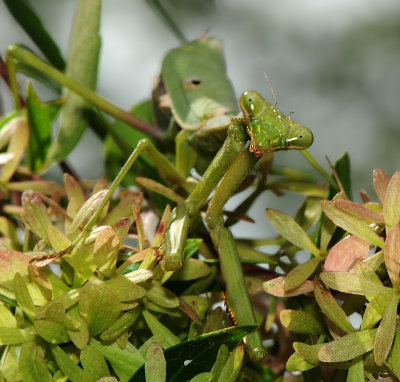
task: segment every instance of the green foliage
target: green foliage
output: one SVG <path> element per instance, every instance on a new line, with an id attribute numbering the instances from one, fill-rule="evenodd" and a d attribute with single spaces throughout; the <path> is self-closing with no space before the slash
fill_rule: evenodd
<path id="1" fill-rule="evenodd" d="M 379 203 L 362 193 L 362 203 L 353 202 L 349 155 L 345 154 L 334 164 L 331 175 L 305 155 L 330 186 L 316 184 L 316 178 L 295 169 L 271 169 L 272 156 L 266 154 L 252 170 L 255 159 L 239 147 L 240 154 L 226 171 L 227 177 L 212 179 L 219 187 L 210 200 L 195 190 L 202 181 L 188 176 L 192 167 L 207 168 L 210 157 L 197 154 L 216 148 L 227 136 L 226 125 L 220 125 L 214 138 L 209 130 L 190 135 L 169 118 L 172 111 L 158 110 L 163 94 L 153 93 L 153 99 L 133 107 L 131 115 L 111 105 L 118 119 L 112 124 L 99 112 L 92 110 L 108 133 L 101 135 L 105 142 L 107 176 L 113 180 L 129 151 L 146 146 L 145 153 L 110 201 L 106 198 L 115 191 L 106 180 L 89 183 L 65 173 L 63 186 L 44 179 L 41 173 L 50 161 L 64 159 L 77 143 L 87 123 L 84 109 L 93 104 L 110 113 L 110 104 L 80 85 L 73 85 L 85 101 L 69 92 L 63 105 L 56 101 L 42 102 L 30 83 L 21 103 L 10 78 L 18 110 L 0 118 L 0 329 L 1 379 L 5 381 L 97 380 L 144 381 L 272 381 L 276 376 L 285 381 L 284 372 L 301 372 L 305 380 L 321 379 L 322 371 L 336 381 L 386 377 L 400 379 L 400 334 L 397 315 L 400 292 L 400 171 L 390 177 L 382 170 L 374 170 L 373 183 Z M 223 216 L 215 213 L 236 190 L 243 174 L 243 189 L 253 187 L 251 194 L 233 211 L 225 211 L 228 227 L 240 219 L 251 221 L 246 215 L 256 199 L 267 189 L 279 194 L 293 191 L 305 197 L 294 218 L 273 208 L 266 208 L 266 216 L 279 235 L 273 238 L 235 240 L 223 223 Z M 78 21 L 68 63 L 70 76 L 91 87 L 95 86 L 99 43 L 99 2 L 94 3 L 95 13 L 81 4 L 81 18 L 93 17 L 88 30 Z M 64 64 L 51 39 L 39 21 L 34 28 L 28 18 L 38 19 L 25 2 L 5 2 L 16 19 L 55 66 L 61 68 Z M 174 96 L 185 100 L 187 93 L 175 90 L 181 82 L 173 63 L 164 62 L 162 75 Z M 207 73 L 228 84 L 228 96 L 221 97 L 233 106 L 230 84 L 225 75 L 222 55 L 216 40 L 202 38 L 212 45 L 219 64 L 218 72 Z M 284 119 L 285 135 L 293 121 L 274 109 L 261 130 Z M 64 116 L 60 135 L 52 141 L 51 136 L 54 120 L 60 107 Z M 264 348 L 255 346 L 254 335 L 260 340 L 269 340 L 269 358 L 262 360 Z M 133 130 L 126 122 L 144 122 L 149 134 Z M 271 244 L 279 247 L 275 253 L 266 254 L 258 247 Z M 188 108 L 183 101 L 179 101 L 178 120 L 186 115 Z M 8 51 L 17 59 L 24 53 L 15 46 Z M 168 131 L 149 124 L 168 121 Z M 79 43 L 89 29 L 89 38 L 83 50 Z M 350 317 L 358 313 L 361 322 L 358 328 Z M 214 247 L 219 240 L 223 243 L 218 255 Z M 210 88 L 201 88 L 201 96 L 207 97 Z M 252 149 L 257 155 L 265 151 L 253 145 Z M 208 208 L 204 221 L 200 218 L 206 204 Z M 174 255 L 168 260 L 161 247 Z M 254 324 L 236 325 L 245 319 Z M 202 125 L 207 115 L 195 122 Z M 88 59 L 94 66 L 84 66 Z M 190 86 L 199 84 L 196 77 Z M 240 165 L 248 160 L 248 168 Z M 276 321 L 278 330 L 271 330 Z M 176 138 L 177 147 L 170 144 Z"/>

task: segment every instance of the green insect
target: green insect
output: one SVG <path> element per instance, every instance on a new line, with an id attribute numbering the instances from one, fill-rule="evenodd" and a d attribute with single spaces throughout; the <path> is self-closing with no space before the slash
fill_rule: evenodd
<path id="1" fill-rule="evenodd" d="M 240 98 L 240 105 L 247 127 L 249 135 L 251 139 L 250 149 L 256 156 L 260 156 L 267 152 L 279 150 L 304 150 L 311 146 L 313 142 L 313 133 L 307 128 L 287 117 L 267 101 L 256 91 L 245 91 Z"/>
<path id="2" fill-rule="evenodd" d="M 160 267 L 167 273 L 176 270 L 182 265 L 187 234 L 198 223 L 201 210 L 207 205 L 205 219 L 210 236 L 219 256 L 221 270 L 226 288 L 227 300 L 238 325 L 255 325 L 256 321 L 246 286 L 235 240 L 228 228 L 224 226 L 223 209 L 227 201 L 247 177 L 263 153 L 281 150 L 304 150 L 313 143 L 313 135 L 309 129 L 297 123 L 279 111 L 255 91 L 245 91 L 240 98 L 241 113 L 238 114 L 232 85 L 227 77 L 220 43 L 215 39 L 204 37 L 168 53 L 163 61 L 160 82 L 155 91 L 154 103 L 156 116 L 167 125 L 171 132 L 176 131 L 175 165 L 147 139 L 141 139 L 114 181 L 105 197 L 85 227 L 66 252 L 79 245 L 96 223 L 102 210 L 121 181 L 142 151 L 154 162 L 161 174 L 172 187 L 181 187 L 187 195 L 185 201 L 174 208 L 167 229 L 157 253 L 157 261 L 161 260 Z M 14 45 L 8 52 L 10 60 L 15 59 L 27 63 L 84 97 L 90 94 L 90 101 L 97 106 L 135 125 L 139 122 L 92 93 L 61 73 L 54 70 L 28 52 Z M 256 330 L 247 336 L 246 342 L 250 356 L 254 359 L 262 359 L 265 354 L 259 332 Z M 202 177 L 194 186 L 186 180 L 192 168 L 201 169 Z M 155 266 L 156 258 L 151 263 L 144 261 L 141 267 Z M 171 111 L 172 119 L 166 114 L 165 105 Z M 146 132 L 146 124 L 141 124 L 140 128 Z"/>

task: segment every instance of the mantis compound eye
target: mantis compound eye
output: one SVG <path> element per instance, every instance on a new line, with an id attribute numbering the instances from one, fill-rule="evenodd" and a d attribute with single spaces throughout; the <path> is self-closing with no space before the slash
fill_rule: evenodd
<path id="1" fill-rule="evenodd" d="M 311 146 L 314 140 L 312 132 L 307 128 L 295 122 L 290 129 L 286 140 L 288 144 L 288 149 L 298 149 L 300 150 L 305 149 Z"/>
<path id="2" fill-rule="evenodd" d="M 257 118 L 264 110 L 264 99 L 258 92 L 254 91 L 245 91 L 240 98 L 240 107 L 245 117 L 250 118 Z"/>

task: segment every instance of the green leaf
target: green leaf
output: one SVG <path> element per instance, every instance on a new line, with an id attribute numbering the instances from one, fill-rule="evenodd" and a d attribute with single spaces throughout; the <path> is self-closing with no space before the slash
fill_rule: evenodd
<path id="1" fill-rule="evenodd" d="M 55 359 L 58 366 L 64 375 L 68 377 L 72 382 L 83 382 L 94 381 L 94 379 L 85 371 L 75 364 L 75 363 L 59 346 L 55 345 L 51 345 L 50 349 Z"/>
<path id="2" fill-rule="evenodd" d="M 360 330 L 365 330 L 373 328 L 377 322 L 381 319 L 392 297 L 393 291 L 392 289 L 383 289 L 372 299 L 371 299 L 364 312 L 364 313 Z"/>
<path id="3" fill-rule="evenodd" d="M 337 225 L 341 227 L 351 233 L 369 242 L 374 244 L 379 247 L 384 248 L 384 243 L 383 239 L 376 234 L 369 226 L 369 222 L 359 218 L 344 211 L 335 205 L 335 201 L 321 201 L 321 206 L 323 210 L 330 219 Z"/>
<path id="4" fill-rule="evenodd" d="M 342 272 L 323 272 L 319 275 L 325 285 L 336 290 L 347 293 L 365 295 L 375 295 L 385 288 L 381 283 L 370 280 L 360 275 L 354 273 Z"/>
<path id="5" fill-rule="evenodd" d="M 27 279 L 22 276 L 17 272 L 14 277 L 14 291 L 16 299 L 19 305 L 22 309 L 26 316 L 32 321 L 34 320 L 36 309 L 35 307 L 27 286 Z"/>
<path id="6" fill-rule="evenodd" d="M 291 331 L 296 333 L 309 334 L 323 334 L 324 330 L 320 323 L 311 315 L 303 311 L 287 309 L 280 312 L 280 318 L 281 324 Z"/>
<path id="7" fill-rule="evenodd" d="M 79 312 L 78 305 L 75 305 L 67 311 L 68 315 L 72 318 L 79 323 L 79 328 L 75 330 L 66 330 L 71 340 L 78 349 L 84 349 L 89 341 L 89 330 L 87 324 L 81 316 Z"/>
<path id="8" fill-rule="evenodd" d="M 189 381 L 191 382 L 211 382 L 213 377 L 211 373 L 207 372 L 205 372 L 200 374 L 199 374 L 194 377 Z"/>
<path id="9" fill-rule="evenodd" d="M 121 312 L 121 304 L 117 296 L 101 281 L 94 279 L 86 283 L 79 293 L 79 311 L 80 313 L 87 323 L 91 335 L 94 336 L 101 333 L 112 325 L 118 318 Z"/>
<path id="10" fill-rule="evenodd" d="M 211 371 L 213 378 L 214 381 L 218 381 L 218 380 L 223 368 L 227 361 L 229 357 L 229 348 L 224 344 L 222 344 L 219 349 L 217 355 L 216 360 L 213 366 Z"/>
<path id="11" fill-rule="evenodd" d="M 129 301 L 136 300 L 140 299 L 145 296 L 147 292 L 146 289 L 141 286 L 136 284 L 130 280 L 126 277 L 120 275 L 114 278 L 105 281 L 106 286 L 114 293 L 117 295 L 120 301 Z"/>
<path id="12" fill-rule="evenodd" d="M 374 342 L 377 331 L 377 329 L 369 329 L 371 330 L 362 331 L 348 334 L 321 347 L 318 353 L 319 359 L 324 362 L 340 362 L 354 359 L 361 355 L 366 353 L 374 348 Z"/>
<path id="13" fill-rule="evenodd" d="M 45 103 L 40 100 L 34 90 L 31 81 L 28 84 L 27 101 L 27 111 L 30 135 L 27 153 L 27 162 L 30 169 L 35 172 L 39 170 L 45 161 L 51 143 L 52 131 L 52 123 L 56 116 L 62 104 L 50 103 Z"/>
<path id="14" fill-rule="evenodd" d="M 290 372 L 303 371 L 309 370 L 314 368 L 318 365 L 309 362 L 307 361 L 298 354 L 294 352 L 289 358 L 286 363 L 286 370 Z"/>
<path id="15" fill-rule="evenodd" d="M 349 200 L 353 200 L 352 193 L 351 179 L 350 168 L 350 160 L 349 156 L 347 152 L 346 152 L 335 162 L 334 166 L 337 174 L 341 182 L 345 192 Z"/>
<path id="16" fill-rule="evenodd" d="M 219 348 L 224 343 L 229 349 L 233 349 L 243 337 L 252 332 L 256 326 L 252 325 L 250 326 L 243 326 L 233 327 L 201 335 L 189 340 L 180 343 L 165 350 L 164 354 L 167 365 L 167 378 L 168 382 L 177 382 L 189 380 L 200 373 L 211 370 L 216 358 Z M 144 367 L 141 367 L 131 379 L 132 382 L 145 382 L 145 376 Z"/>
<path id="17" fill-rule="evenodd" d="M 396 327 L 397 311 L 399 296 L 394 293 L 393 294 L 388 304 L 384 313 L 376 334 L 374 346 L 374 356 L 376 364 L 379 366 L 383 365 L 390 350 L 392 345 L 395 333 Z"/>
<path id="18" fill-rule="evenodd" d="M 67 76 L 77 81 L 83 85 L 91 89 L 95 89 L 97 80 L 97 73 L 100 48 L 100 39 L 99 32 L 100 24 L 101 0 L 80 0 L 75 17 L 66 71 Z M 64 88 L 63 97 L 65 100 L 62 110 L 59 131 L 49 151 L 48 160 L 51 162 L 63 160 L 73 149 L 80 139 L 86 127 L 87 123 L 83 115 L 84 109 L 88 107 L 88 102 L 70 90 Z"/>
<path id="19" fill-rule="evenodd" d="M 396 330 L 396 333 L 394 343 L 391 352 L 390 352 L 388 357 L 387 362 L 388 363 L 390 368 L 392 369 L 398 379 L 400 376 L 400 330 Z"/>
<path id="20" fill-rule="evenodd" d="M 115 341 L 109 345 L 105 345 L 93 338 L 90 338 L 90 345 L 94 346 L 98 350 L 99 350 L 111 365 L 113 369 L 123 373 L 130 378 L 144 363 L 145 361 L 140 352 L 133 346 L 129 342 L 125 349 L 121 349 Z"/>
<path id="21" fill-rule="evenodd" d="M 87 345 L 80 353 L 80 360 L 83 367 L 86 372 L 88 372 L 91 377 L 95 380 L 99 379 L 106 376 L 110 376 L 107 364 L 104 357 L 98 349 L 91 345 Z"/>
<path id="22" fill-rule="evenodd" d="M 6 327 L 0 327 L 0 345 L 18 344 L 21 343 L 35 340 L 37 335 L 33 330 L 29 329 L 22 329 Z"/>
<path id="23" fill-rule="evenodd" d="M 346 382 L 354 382 L 363 381 L 364 379 L 364 373 L 363 356 L 362 358 L 361 356 L 356 359 L 353 362 L 349 369 L 349 371 L 347 377 Z"/>
<path id="24" fill-rule="evenodd" d="M 151 313 L 146 310 L 143 310 L 142 314 L 145 320 L 153 335 L 157 336 L 161 336 L 164 340 L 160 343 L 163 347 L 165 349 L 180 343 L 180 340 L 165 326 L 158 321 Z"/>
<path id="25" fill-rule="evenodd" d="M 58 47 L 43 25 L 39 17 L 25 0 L 5 0 L 3 1 L 14 18 L 20 25 L 39 48 L 52 65 L 63 72 L 65 67 L 65 63 Z"/>
<path id="26" fill-rule="evenodd" d="M 346 333 L 354 332 L 354 329 L 351 324 L 346 314 L 336 301 L 332 295 L 329 291 L 323 284 L 320 279 L 316 277 L 314 280 L 314 294 L 318 304 L 326 316 L 328 318 L 336 325 Z"/>
<path id="27" fill-rule="evenodd" d="M 101 334 L 100 338 L 104 341 L 112 341 L 118 338 L 129 329 L 135 323 L 139 316 L 142 308 L 138 306 L 126 312 L 117 320 L 106 330 Z"/>
<path id="28" fill-rule="evenodd" d="M 145 367 L 146 382 L 162 382 L 166 381 L 166 363 L 163 351 L 161 346 L 154 342 L 149 346 L 149 348 L 146 356 Z"/>
<path id="29" fill-rule="evenodd" d="M 175 271 L 170 278 L 170 280 L 175 281 L 179 280 L 180 281 L 187 281 L 194 280 L 200 278 L 205 277 L 210 274 L 211 270 L 209 266 L 202 261 L 195 259 L 189 258 L 184 261 L 182 267 Z"/>
<path id="30" fill-rule="evenodd" d="M 305 249 L 319 257 L 320 251 L 315 245 L 304 231 L 302 227 L 293 219 L 287 215 L 279 211 L 272 209 L 268 208 L 266 211 L 267 218 L 268 218 L 275 229 L 286 239 L 293 244 L 300 248 Z"/>
<path id="31" fill-rule="evenodd" d="M 244 350 L 243 346 L 239 345 L 232 351 L 227 361 L 227 362 L 223 368 L 219 378 L 220 381 L 228 382 L 232 382 L 236 381 L 238 377 L 241 370 L 244 354 Z"/>
<path id="32" fill-rule="evenodd" d="M 58 344 L 65 343 L 70 341 L 70 339 L 65 328 L 60 324 L 47 320 L 35 320 L 34 326 L 38 334 L 44 339 L 48 342 L 54 344 Z"/>
<path id="33" fill-rule="evenodd" d="M 316 269 L 321 261 L 321 258 L 315 257 L 306 262 L 295 267 L 289 271 L 285 278 L 285 282 L 284 286 L 286 291 L 289 291 L 299 286 L 305 282 L 308 278 Z"/>
<path id="34" fill-rule="evenodd" d="M 22 375 L 22 380 L 25 382 L 51 382 L 53 381 L 51 373 L 50 373 L 46 364 L 45 350 L 42 346 L 37 343 L 33 342 L 27 342 L 22 344 L 20 353 L 19 362 L 19 369 Z"/>

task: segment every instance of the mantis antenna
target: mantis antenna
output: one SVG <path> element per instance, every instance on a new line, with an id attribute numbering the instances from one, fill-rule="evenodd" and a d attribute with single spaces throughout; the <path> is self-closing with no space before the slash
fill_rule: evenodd
<path id="1" fill-rule="evenodd" d="M 269 88 L 273 96 L 274 100 L 273 108 L 274 106 L 275 108 L 277 104 L 277 100 L 274 89 L 273 88 L 271 82 L 268 77 L 266 73 L 264 71 L 264 75 L 267 82 L 268 82 Z"/>

